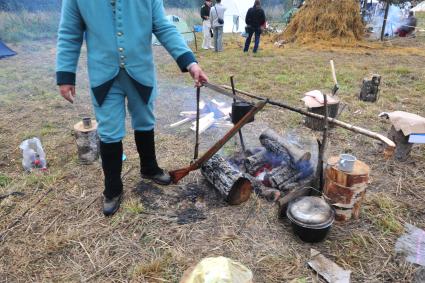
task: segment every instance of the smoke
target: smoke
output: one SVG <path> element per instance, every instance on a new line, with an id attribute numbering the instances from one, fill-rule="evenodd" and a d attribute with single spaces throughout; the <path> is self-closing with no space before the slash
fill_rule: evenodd
<path id="1" fill-rule="evenodd" d="M 408 13 L 410 5 L 407 5 L 403 7 L 400 7 L 396 5 L 391 5 L 389 9 L 385 31 L 385 36 L 394 37 L 397 30 L 402 24 Z M 373 15 L 371 22 L 372 27 L 373 25 L 373 38 L 380 38 L 381 33 L 384 19 L 385 6 L 379 6 L 379 5 L 374 8 Z"/>

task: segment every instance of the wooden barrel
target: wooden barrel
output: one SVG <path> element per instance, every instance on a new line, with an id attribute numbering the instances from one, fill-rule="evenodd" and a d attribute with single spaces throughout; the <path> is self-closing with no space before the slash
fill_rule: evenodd
<path id="1" fill-rule="evenodd" d="M 338 169 L 339 156 L 329 157 L 327 164 L 327 167 L 325 171 L 325 179 L 324 195 L 329 199 L 336 211 L 336 219 L 340 221 L 348 220 L 352 218 L 357 219 L 359 218 L 361 204 L 365 196 L 369 177 L 370 167 L 363 162 L 356 159 L 352 172 L 345 172 Z"/>
<path id="2" fill-rule="evenodd" d="M 99 138 L 97 132 L 97 123 L 95 120 L 91 120 L 89 125 L 84 125 L 82 120 L 74 125 L 74 135 L 76 139 L 77 146 L 79 159 L 80 163 L 85 164 L 91 164 L 99 158 Z"/>
<path id="3" fill-rule="evenodd" d="M 304 121 L 304 125 L 309 128 L 313 130 L 319 131 L 323 131 L 324 129 L 324 123 L 322 119 L 314 118 L 315 117 L 310 117 L 306 116 Z M 328 117 L 333 118 L 337 117 L 339 106 L 339 102 L 337 103 L 328 105 Z M 325 106 L 320 106 L 322 107 L 307 108 L 308 111 L 316 114 L 325 115 Z M 329 127 L 333 127 L 333 124 L 329 123 Z"/>

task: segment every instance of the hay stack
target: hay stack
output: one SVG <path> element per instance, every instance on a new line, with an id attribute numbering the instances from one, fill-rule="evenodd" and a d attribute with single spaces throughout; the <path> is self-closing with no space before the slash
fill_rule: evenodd
<path id="1" fill-rule="evenodd" d="M 357 0 L 308 0 L 300 10 L 295 15 L 283 33 L 279 35 L 277 39 L 291 42 L 304 43 L 310 43 L 318 41 L 341 42 L 353 42 L 361 40 L 364 31 L 364 27 L 361 18 L 359 3 Z"/>

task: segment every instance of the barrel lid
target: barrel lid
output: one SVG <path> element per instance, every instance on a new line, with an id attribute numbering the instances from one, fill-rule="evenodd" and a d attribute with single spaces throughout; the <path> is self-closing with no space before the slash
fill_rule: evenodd
<path id="1" fill-rule="evenodd" d="M 301 226 L 309 228 L 315 228 L 319 229 L 328 227 L 333 223 L 334 219 L 334 212 L 330 205 L 323 199 L 319 197 L 311 196 L 304 196 L 296 199 L 289 204 L 287 211 L 287 215 L 290 220 Z"/>

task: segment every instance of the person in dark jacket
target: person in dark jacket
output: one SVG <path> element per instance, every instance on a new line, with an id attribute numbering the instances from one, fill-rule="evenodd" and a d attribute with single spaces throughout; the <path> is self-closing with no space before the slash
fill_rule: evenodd
<path id="1" fill-rule="evenodd" d="M 262 31 L 262 27 L 265 25 L 266 21 L 264 10 L 261 7 L 260 0 L 255 0 L 254 6 L 247 11 L 245 22 L 246 20 L 246 31 L 248 35 L 245 43 L 244 52 L 248 52 L 249 48 L 253 34 L 255 34 L 255 40 L 253 52 L 256 53 L 258 49 L 260 41 L 260 36 Z"/>
<path id="2" fill-rule="evenodd" d="M 211 23 L 209 18 L 212 2 L 211 0 L 206 0 L 204 4 L 201 8 L 201 17 L 203 21 L 203 41 L 202 48 L 207 50 L 208 49 L 214 49 L 214 46 L 212 46 L 211 37 Z"/>

